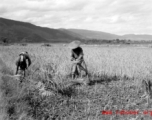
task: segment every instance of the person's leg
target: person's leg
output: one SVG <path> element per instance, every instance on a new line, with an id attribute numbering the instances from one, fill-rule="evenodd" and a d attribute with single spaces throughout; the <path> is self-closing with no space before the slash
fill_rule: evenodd
<path id="1" fill-rule="evenodd" d="M 72 64 L 72 68 L 71 71 L 72 75 L 72 79 L 74 79 L 76 75 L 75 75 L 77 68 L 77 64 L 73 63 L 75 64 Z"/>
<path id="2" fill-rule="evenodd" d="M 88 75 L 88 71 L 87 66 L 84 60 L 82 63 L 86 71 L 86 75 Z"/>
<path id="3" fill-rule="evenodd" d="M 18 74 L 19 66 L 17 64 L 16 69 L 16 74 L 15 72 L 16 76 Z"/>
<path id="4" fill-rule="evenodd" d="M 21 65 L 21 69 L 23 77 L 27 76 L 26 75 L 27 66 L 26 62 L 23 62 Z"/>
<path id="5" fill-rule="evenodd" d="M 80 64 L 78 62 L 76 72 L 77 76 L 80 76 L 81 75 L 81 71 Z"/>
<path id="6" fill-rule="evenodd" d="M 88 74 L 88 72 L 87 67 L 84 61 L 82 61 L 79 66 L 81 70 L 82 68 L 83 72 L 84 70 L 87 76 Z"/>
<path id="7" fill-rule="evenodd" d="M 76 66 L 75 74 L 75 78 L 77 78 L 80 74 L 80 70 L 78 64 Z"/>
<path id="8" fill-rule="evenodd" d="M 16 73 L 15 74 L 17 75 L 20 67 L 20 63 L 18 59 L 16 62 Z"/>

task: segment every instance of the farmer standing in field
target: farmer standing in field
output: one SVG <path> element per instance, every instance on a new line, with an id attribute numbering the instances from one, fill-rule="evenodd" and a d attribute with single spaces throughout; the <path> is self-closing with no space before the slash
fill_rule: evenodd
<path id="1" fill-rule="evenodd" d="M 16 62 L 16 67 L 17 65 L 16 70 L 16 75 L 17 75 L 19 70 L 21 70 L 23 73 L 25 78 L 25 72 L 27 68 L 31 65 L 31 60 L 28 54 L 28 52 L 21 52 L 19 55 L 19 57 L 17 61 Z"/>
<path id="2" fill-rule="evenodd" d="M 72 74 L 72 77 L 73 79 L 80 74 L 81 70 L 85 71 L 85 74 L 88 75 L 88 73 L 86 65 L 84 60 L 83 57 L 84 56 L 82 48 L 80 46 L 81 42 L 79 41 L 73 41 L 72 44 L 71 42 L 69 46 L 71 50 L 71 54 L 72 68 L 72 72 L 71 70 Z"/>

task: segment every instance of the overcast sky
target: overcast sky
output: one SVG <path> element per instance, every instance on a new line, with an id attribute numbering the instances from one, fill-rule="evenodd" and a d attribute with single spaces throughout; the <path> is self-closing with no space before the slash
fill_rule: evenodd
<path id="1" fill-rule="evenodd" d="M 23 21 L 32 23 L 36 25 L 48 27 L 53 28 L 69 28 L 86 29 L 107 32 L 120 35 L 133 33 L 136 34 L 152 34 L 152 0 L 0 0 L 0 17 L 2 17 L 10 19 Z"/>

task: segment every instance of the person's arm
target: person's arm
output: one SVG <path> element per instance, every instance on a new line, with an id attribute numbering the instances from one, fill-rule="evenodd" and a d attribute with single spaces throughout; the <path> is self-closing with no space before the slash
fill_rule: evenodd
<path id="1" fill-rule="evenodd" d="M 71 61 L 75 60 L 73 51 L 71 49 Z"/>
<path id="2" fill-rule="evenodd" d="M 18 67 L 17 65 L 16 70 L 16 76 L 18 73 L 19 65 Z"/>
<path id="3" fill-rule="evenodd" d="M 29 56 L 27 56 L 28 64 L 28 68 L 31 64 L 31 60 Z"/>
<path id="4" fill-rule="evenodd" d="M 82 52 L 77 59 L 78 60 L 80 60 L 83 56 L 83 52 Z"/>
<path id="5" fill-rule="evenodd" d="M 17 76 L 19 68 L 19 63 L 20 57 L 16 62 L 16 73 L 15 73 Z"/>

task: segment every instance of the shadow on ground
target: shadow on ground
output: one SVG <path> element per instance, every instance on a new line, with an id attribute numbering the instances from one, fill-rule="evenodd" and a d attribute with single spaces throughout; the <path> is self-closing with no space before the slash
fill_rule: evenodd
<path id="1" fill-rule="evenodd" d="M 104 75 L 102 76 L 98 77 L 100 76 L 96 76 L 90 77 L 90 81 L 89 79 L 88 84 L 90 86 L 97 84 L 107 84 L 111 82 L 112 81 L 117 81 L 123 79 L 121 77 L 117 76 L 112 76 Z"/>
<path id="2" fill-rule="evenodd" d="M 70 97 L 74 95 L 76 95 L 76 87 L 84 85 L 88 86 L 92 86 L 96 84 L 101 84 L 108 85 L 108 83 L 110 83 L 112 81 L 117 81 L 123 79 L 123 78 L 118 77 L 120 76 L 113 76 L 103 75 L 101 76 L 92 76 L 81 78 L 79 78 L 72 80 L 69 78 L 69 81 L 62 83 L 61 84 L 62 87 L 58 87 L 58 93 L 64 96 Z"/>

